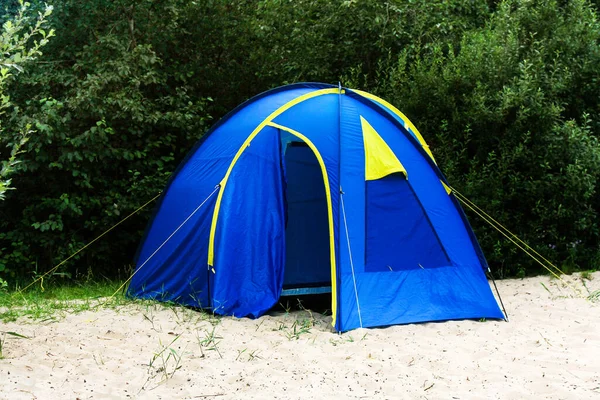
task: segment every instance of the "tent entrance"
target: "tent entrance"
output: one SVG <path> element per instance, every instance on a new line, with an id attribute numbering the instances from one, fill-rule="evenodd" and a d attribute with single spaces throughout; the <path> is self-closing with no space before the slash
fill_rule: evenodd
<path id="1" fill-rule="evenodd" d="M 287 144 L 285 150 L 284 163 L 286 182 L 285 196 L 286 208 L 286 261 L 284 271 L 284 279 L 282 296 L 307 294 L 326 293 L 331 291 L 331 271 L 328 224 L 327 201 L 322 172 L 316 156 L 306 143 L 293 141 Z"/>

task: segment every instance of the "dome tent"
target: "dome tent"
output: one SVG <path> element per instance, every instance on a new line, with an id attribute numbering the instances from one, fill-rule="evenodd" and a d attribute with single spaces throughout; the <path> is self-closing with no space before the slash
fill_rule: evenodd
<path id="1" fill-rule="evenodd" d="M 368 93 L 324 84 L 300 83 L 273 89 L 250 99 L 223 118 L 197 144 L 170 179 L 140 245 L 128 294 L 134 297 L 155 299 L 210 309 L 221 315 L 260 317 L 278 301 L 284 286 L 331 285 L 332 326 L 338 331 L 406 323 L 469 318 L 503 318 L 484 273 L 487 264 L 471 228 L 422 137 L 412 123 L 392 105 Z"/>

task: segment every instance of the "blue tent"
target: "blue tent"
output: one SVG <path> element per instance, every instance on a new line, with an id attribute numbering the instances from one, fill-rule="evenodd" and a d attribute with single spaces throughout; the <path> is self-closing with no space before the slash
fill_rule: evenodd
<path id="1" fill-rule="evenodd" d="M 369 93 L 324 84 L 304 83 L 279 87 L 252 98 L 228 114 L 202 138 L 178 168 L 165 189 L 136 256 L 136 269 L 128 290 L 129 295 L 211 309 L 221 315 L 260 317 L 279 301 L 283 287 L 331 287 L 332 324 L 339 332 L 356 328 L 429 321 L 472 318 L 504 318 L 485 278 L 486 261 L 464 214 L 421 135 L 411 122 L 391 104 Z"/>

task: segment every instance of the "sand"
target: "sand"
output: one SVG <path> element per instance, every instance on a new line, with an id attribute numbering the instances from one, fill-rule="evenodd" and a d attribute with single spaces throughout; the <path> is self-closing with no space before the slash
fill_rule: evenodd
<path id="1" fill-rule="evenodd" d="M 23 319 L 13 323 L 0 323 L 0 331 L 15 331 L 30 338 L 5 337 L 4 359 L 0 360 L 0 399 L 340 399 L 344 398 L 401 399 L 600 399 L 600 303 L 573 296 L 573 292 L 559 281 L 544 276 L 497 282 L 511 321 L 457 321 L 396 326 L 378 329 L 360 329 L 339 335 L 330 329 L 330 317 L 308 311 L 280 312 L 257 319 L 217 318 L 187 309 L 150 304 L 136 304 L 69 315 L 44 322 Z M 597 271 L 585 285 L 578 275 L 564 277 L 586 294 L 600 289 L 600 275 Z"/>

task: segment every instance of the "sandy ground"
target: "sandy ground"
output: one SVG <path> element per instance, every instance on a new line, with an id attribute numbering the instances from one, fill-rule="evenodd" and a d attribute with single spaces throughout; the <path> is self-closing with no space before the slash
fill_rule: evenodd
<path id="1" fill-rule="evenodd" d="M 361 329 L 340 335 L 330 331 L 330 318 L 307 311 L 273 314 L 257 320 L 213 317 L 186 309 L 145 304 L 69 315 L 56 321 L 34 322 L 24 319 L 14 323 L 0 323 L 0 331 L 14 331 L 31 338 L 23 339 L 7 336 L 4 345 L 4 359 L 0 361 L 0 399 L 265 399 L 329 398 L 486 399 L 600 399 L 600 304 L 576 297 L 561 282 L 544 277 L 505 281 L 497 282 L 511 321 L 456 321 L 390 327 L 381 329 Z M 600 288 L 600 273 L 595 273 L 585 287 L 577 276 L 565 277 L 587 294 Z"/>

